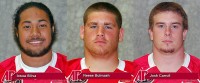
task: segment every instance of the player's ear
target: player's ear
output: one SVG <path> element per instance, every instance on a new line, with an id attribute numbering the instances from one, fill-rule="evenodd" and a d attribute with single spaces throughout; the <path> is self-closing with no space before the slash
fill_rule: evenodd
<path id="1" fill-rule="evenodd" d="M 54 25 L 53 27 L 52 25 L 52 31 L 54 34 L 55 29 Z"/>
<path id="2" fill-rule="evenodd" d="M 18 31 L 15 27 L 14 32 L 14 33 L 18 39 L 19 33 L 18 35 Z"/>
<path id="3" fill-rule="evenodd" d="M 18 32 L 16 32 L 16 36 L 18 39 Z"/>
<path id="4" fill-rule="evenodd" d="M 187 39 L 186 38 L 187 32 L 189 30 L 185 29 L 183 31 L 183 40 Z"/>
<path id="5" fill-rule="evenodd" d="M 84 26 L 83 24 L 80 28 L 80 37 L 83 41 L 84 37 Z"/>
<path id="6" fill-rule="evenodd" d="M 153 40 L 153 30 L 152 32 L 153 28 L 149 28 L 148 30 L 150 39 Z"/>
<path id="7" fill-rule="evenodd" d="M 122 42 L 124 37 L 124 31 L 123 27 L 120 28 L 119 37 L 119 42 Z"/>

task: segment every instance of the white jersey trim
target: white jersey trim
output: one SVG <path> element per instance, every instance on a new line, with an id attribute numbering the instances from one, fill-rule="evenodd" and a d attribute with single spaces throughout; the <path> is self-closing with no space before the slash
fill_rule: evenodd
<path id="1" fill-rule="evenodd" d="M 186 53 L 185 52 L 185 57 L 184 62 L 182 66 L 186 67 L 187 69 L 189 67 L 190 59 L 190 55 Z"/>
<path id="2" fill-rule="evenodd" d="M 151 53 L 150 55 L 149 53 L 148 59 L 148 63 L 150 68 L 154 67 L 155 66 L 156 66 L 153 59 L 153 53 Z M 186 53 L 185 54 L 184 62 L 182 66 L 186 67 L 187 68 L 188 68 L 190 61 L 190 55 Z"/>
<path id="3" fill-rule="evenodd" d="M 88 69 L 85 63 L 85 58 L 82 58 L 80 63 L 81 65 L 81 70 L 86 69 Z"/>
<path id="4" fill-rule="evenodd" d="M 52 57 L 51 61 L 47 64 L 43 66 L 39 67 L 32 67 L 28 66 L 25 64 L 23 62 L 21 58 L 21 54 L 20 54 L 17 56 L 15 58 L 16 72 L 17 72 L 21 69 L 22 69 L 26 72 L 45 72 L 48 67 L 50 66 L 55 67 L 57 60 L 57 54 L 54 52 L 52 52 Z"/>
<path id="5" fill-rule="evenodd" d="M 149 53 L 148 59 L 148 63 L 150 68 L 154 67 L 155 66 L 156 66 L 153 59 L 153 53 L 151 53 L 150 55 Z"/>
<path id="6" fill-rule="evenodd" d="M 125 61 L 123 61 L 119 59 L 119 64 L 117 68 L 122 71 L 124 71 L 125 67 Z"/>
<path id="7" fill-rule="evenodd" d="M 125 67 L 125 62 L 119 59 L 119 63 L 117 69 L 122 70 L 120 71 L 124 71 Z M 89 69 L 88 68 L 85 63 L 85 58 L 82 58 L 80 62 L 81 66 L 81 70 L 85 69 Z"/>

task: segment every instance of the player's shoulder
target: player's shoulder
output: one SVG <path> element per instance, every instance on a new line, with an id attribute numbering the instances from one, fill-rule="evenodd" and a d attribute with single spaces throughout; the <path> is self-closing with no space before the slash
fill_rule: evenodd
<path id="1" fill-rule="evenodd" d="M 68 65 L 70 66 L 80 64 L 81 63 L 81 59 L 83 58 L 74 58 L 76 59 L 72 59 L 68 61 Z"/>
<path id="2" fill-rule="evenodd" d="M 193 70 L 193 71 L 196 70 L 196 71 L 200 70 L 200 59 L 199 59 L 196 57 L 192 55 L 190 55 L 190 59 L 189 68 Z"/>
<path id="3" fill-rule="evenodd" d="M 65 75 L 67 76 L 71 74 L 73 72 L 71 71 L 77 70 L 81 70 L 81 59 L 83 58 L 78 58 L 70 60 L 66 63 L 68 63 L 66 67 Z"/>
<path id="4" fill-rule="evenodd" d="M 124 61 L 126 66 L 132 65 L 132 62 L 128 60 L 122 60 Z"/>
<path id="5" fill-rule="evenodd" d="M 125 65 L 125 69 L 124 70 L 134 75 L 135 75 L 135 72 L 137 72 L 139 67 L 136 67 L 139 65 L 134 65 L 131 61 L 125 60 L 124 59 Z"/>
<path id="6" fill-rule="evenodd" d="M 65 65 L 67 62 L 67 56 L 60 53 L 56 53 L 57 57 L 57 64 L 61 65 Z"/>
<path id="7" fill-rule="evenodd" d="M 142 56 L 134 60 L 133 59 L 133 64 L 136 65 L 148 65 L 148 58 L 149 54 L 146 54 Z"/>
<path id="8" fill-rule="evenodd" d="M 68 63 L 68 67 L 72 68 L 70 69 L 75 69 L 81 65 L 81 59 L 84 59 L 82 58 L 74 58 L 76 59 L 69 60 Z"/>
<path id="9" fill-rule="evenodd" d="M 6 68 L 10 68 L 11 66 L 15 66 L 15 57 L 17 56 L 13 56 L 5 60 L 0 63 L 1 67 Z"/>
<path id="10" fill-rule="evenodd" d="M 125 60 L 124 61 L 126 66 L 125 67 L 125 71 L 126 71 L 134 75 L 135 76 L 141 68 L 143 66 L 138 63 L 135 63 L 131 61 Z"/>
<path id="11" fill-rule="evenodd" d="M 190 60 L 194 62 L 198 62 L 199 64 L 200 60 L 200 59 L 195 56 L 190 54 Z"/>
<path id="12" fill-rule="evenodd" d="M 67 56 L 63 54 L 60 53 L 56 53 L 58 58 L 58 59 L 62 59 L 67 60 Z"/>
<path id="13" fill-rule="evenodd" d="M 76 59 L 72 59 L 67 62 L 70 64 L 79 63 L 79 65 L 82 58 L 74 58 Z"/>
<path id="14" fill-rule="evenodd" d="M 54 68 L 57 68 L 61 70 L 61 71 L 65 71 L 65 68 L 67 64 L 67 56 L 64 55 L 60 53 L 56 53 L 57 56 L 56 65 Z"/>
<path id="15" fill-rule="evenodd" d="M 190 65 L 195 65 L 200 67 L 200 59 L 192 55 L 190 55 Z"/>
<path id="16" fill-rule="evenodd" d="M 128 69 L 133 69 L 133 63 L 131 61 L 127 60 L 123 60 L 125 64 L 125 70 Z"/>
<path id="17" fill-rule="evenodd" d="M 123 60 L 125 63 L 125 68 L 132 69 L 133 69 L 138 65 L 133 64 L 133 62 L 128 60 Z"/>
<path id="18" fill-rule="evenodd" d="M 134 60 L 133 60 L 132 64 L 134 69 L 134 74 L 137 74 L 138 71 L 142 69 L 146 69 L 149 68 L 149 64 L 148 59 L 149 54 L 146 54 L 142 56 Z"/>
<path id="19" fill-rule="evenodd" d="M 144 60 L 147 61 L 148 59 L 149 54 L 146 54 L 132 61 L 135 62 L 143 62 Z"/>

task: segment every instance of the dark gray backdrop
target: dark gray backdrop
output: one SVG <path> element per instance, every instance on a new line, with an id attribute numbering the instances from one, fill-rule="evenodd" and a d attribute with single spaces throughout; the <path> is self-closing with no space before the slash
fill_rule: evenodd
<path id="1" fill-rule="evenodd" d="M 79 27 L 83 24 L 82 19 L 83 14 L 86 8 L 90 5 L 96 2 L 100 1 L 104 1 L 109 2 L 113 4 L 118 7 L 122 14 L 123 18 L 123 26 L 125 30 L 125 35 L 124 42 L 120 43 L 119 50 L 119 54 L 121 59 L 125 59 L 132 60 L 137 58 L 147 53 L 151 53 L 151 42 L 149 38 L 147 28 L 148 30 L 148 19 L 149 13 L 154 6 L 160 2 L 165 1 L 174 1 L 182 5 L 188 15 L 189 21 L 189 30 L 185 44 L 186 52 L 194 55 L 200 58 L 200 44 L 199 46 L 200 40 L 200 26 L 199 28 L 200 22 L 200 0 L 32 0 L 33 1 L 37 1 L 42 2 L 48 6 L 52 12 L 56 21 L 58 30 L 58 39 L 54 45 L 53 48 L 54 51 L 62 53 L 68 55 L 68 59 L 71 59 L 79 57 L 83 57 L 83 43 L 79 36 Z M 31 0 L 0 0 L 0 62 L 7 58 L 20 53 L 13 39 L 12 28 L 12 16 L 16 8 L 23 3 Z"/>

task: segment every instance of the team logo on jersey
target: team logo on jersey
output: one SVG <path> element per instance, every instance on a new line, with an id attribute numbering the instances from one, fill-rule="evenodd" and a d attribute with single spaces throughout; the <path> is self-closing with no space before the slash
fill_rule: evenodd
<path id="1" fill-rule="evenodd" d="M 67 78 L 70 83 L 84 83 L 88 80 L 86 79 L 80 79 L 80 77 L 79 77 L 82 72 L 80 71 L 82 70 L 73 70 L 69 76 L 68 78 Z"/>
<path id="2" fill-rule="evenodd" d="M 146 76 L 148 73 L 146 70 L 139 70 L 137 74 L 134 79 L 135 82 L 140 83 L 147 83 L 152 82 L 152 79 L 147 79 Z"/>
<path id="3" fill-rule="evenodd" d="M 5 72 L 2 78 L 1 77 L 1 82 L 6 83 L 21 83 L 21 80 L 13 80 L 13 77 L 15 73 L 16 72 L 12 70 L 9 70 L 5 71 Z"/>

